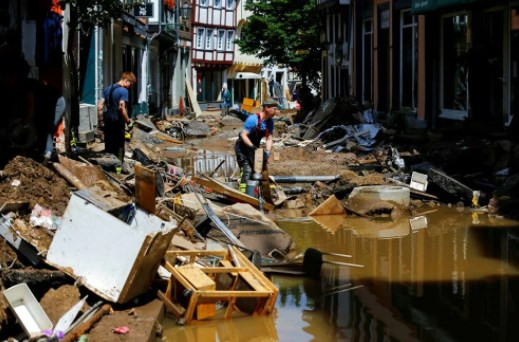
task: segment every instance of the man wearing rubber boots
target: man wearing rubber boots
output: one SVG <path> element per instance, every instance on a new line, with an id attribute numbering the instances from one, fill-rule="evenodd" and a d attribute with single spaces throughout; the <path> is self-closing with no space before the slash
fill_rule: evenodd
<path id="1" fill-rule="evenodd" d="M 254 163 L 254 157 L 256 149 L 259 148 L 261 139 L 264 137 L 266 138 L 266 146 L 264 154 L 264 163 L 267 162 L 272 150 L 273 142 L 274 123 L 273 118 L 278 110 L 278 102 L 271 98 L 263 102 L 263 110 L 258 113 L 250 115 L 245 121 L 243 130 L 240 134 L 235 146 L 236 157 L 241 170 L 241 177 L 239 190 L 245 193 L 247 181 L 252 178 Z"/>

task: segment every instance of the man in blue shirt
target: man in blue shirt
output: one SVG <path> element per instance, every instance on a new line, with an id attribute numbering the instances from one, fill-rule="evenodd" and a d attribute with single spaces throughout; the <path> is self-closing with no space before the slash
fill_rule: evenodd
<path id="1" fill-rule="evenodd" d="M 253 171 L 255 150 L 259 148 L 261 139 L 264 137 L 266 138 L 266 145 L 264 158 L 264 162 L 267 161 L 272 151 L 274 126 L 273 118 L 277 112 L 278 108 L 278 103 L 274 99 L 270 98 L 263 102 L 263 111 L 249 116 L 245 121 L 243 130 L 240 134 L 235 146 L 235 150 L 237 161 L 242 173 L 240 184 L 240 191 L 245 193 L 247 180 L 251 179 Z"/>
<path id="2" fill-rule="evenodd" d="M 103 97 L 98 104 L 98 115 L 103 114 L 104 128 L 105 152 L 114 154 L 122 161 L 124 157 L 125 147 L 125 124 L 129 125 L 131 121 L 128 114 L 128 106 L 129 96 L 128 91 L 132 85 L 136 83 L 136 76 L 131 72 L 123 72 L 119 81 L 105 88 L 103 92 Z"/>

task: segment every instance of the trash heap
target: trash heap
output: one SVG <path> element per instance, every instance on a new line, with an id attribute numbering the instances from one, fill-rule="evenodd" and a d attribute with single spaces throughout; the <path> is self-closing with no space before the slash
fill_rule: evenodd
<path id="1" fill-rule="evenodd" d="M 145 341 L 159 333 L 164 309 L 181 324 L 208 319 L 230 318 L 238 312 L 250 314 L 269 314 L 273 312 L 278 290 L 262 272 L 318 277 L 322 263 L 358 268 L 354 256 L 336 255 L 311 249 L 298 256 L 290 236 L 276 225 L 276 217 L 309 217 L 326 226 L 325 217 L 331 215 L 355 215 L 364 218 L 367 226 L 375 218 L 391 222 L 408 221 L 408 230 L 428 228 L 424 211 L 444 204 L 476 213 L 517 216 L 518 175 L 508 165 L 513 164 L 514 145 L 508 142 L 463 139 L 444 142 L 405 139 L 401 133 L 376 123 L 371 109 L 350 98 L 328 100 L 299 123 L 294 123 L 296 110 L 283 110 L 275 119 L 274 150 L 266 172 L 260 171 L 259 184 L 243 194 L 237 190 L 238 171 L 236 165 L 224 165 L 234 172 L 218 176 L 221 165 L 234 163 L 226 157 L 213 164 L 207 157 L 212 149 L 221 149 L 230 155 L 247 113 L 235 110 L 223 117 L 216 111 L 165 119 L 138 118 L 127 143 L 123 161 L 105 152 L 100 141 L 79 150 L 72 160 L 63 156 L 45 166 L 22 156 L 12 159 L 0 172 L 0 309 L 0 339 L 44 336 L 74 341 L 86 334 L 94 340 L 112 340 L 115 333 Z M 197 169 L 192 156 L 200 154 L 204 170 Z M 326 260 L 326 255 L 350 260 L 342 261 Z"/>

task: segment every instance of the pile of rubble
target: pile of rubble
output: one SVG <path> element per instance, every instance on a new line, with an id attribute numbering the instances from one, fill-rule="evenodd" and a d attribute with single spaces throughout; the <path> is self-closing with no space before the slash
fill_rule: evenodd
<path id="1" fill-rule="evenodd" d="M 71 341 L 89 333 L 89 339 L 109 340 L 114 333 L 131 334 L 144 340 L 159 332 L 163 307 L 181 323 L 216 317 L 216 302 L 225 301 L 225 318 L 237 311 L 253 314 L 268 314 L 273 311 L 277 290 L 260 270 L 272 272 L 278 263 L 300 261 L 291 237 L 276 225 L 274 217 L 292 217 L 353 214 L 370 219 L 384 217 L 394 221 L 408 219 L 411 229 L 422 229 L 427 224 L 417 212 L 420 207 L 451 205 L 496 215 L 503 213 L 517 215 L 517 177 L 506 166 L 513 147 L 504 142 L 480 142 L 470 148 L 489 154 L 483 165 L 472 172 L 465 162 L 460 170 L 452 167 L 474 157 L 480 166 L 483 162 L 466 150 L 470 141 L 456 142 L 446 147 L 402 144 L 397 133 L 374 122 L 372 112 L 351 99 L 327 101 L 298 124 L 293 123 L 295 111 L 283 111 L 276 118 L 273 155 L 259 192 L 244 194 L 237 190 L 238 171 L 224 177 L 215 176 L 224 161 L 205 172 L 182 168 L 179 159 L 188 159 L 203 146 L 224 150 L 231 154 L 243 121 L 242 112 L 220 117 L 219 113 L 154 121 L 141 116 L 136 122 L 123 161 L 104 153 L 102 144 L 97 143 L 80 152 L 74 160 L 61 156 L 54 164 L 45 166 L 20 155 L 10 161 L 0 173 L 0 286 L 0 338 L 45 335 L 49 338 L 59 336 Z M 317 275 L 323 256 L 314 250 L 305 255 L 301 274 Z M 347 267 L 362 267 L 351 262 Z"/>

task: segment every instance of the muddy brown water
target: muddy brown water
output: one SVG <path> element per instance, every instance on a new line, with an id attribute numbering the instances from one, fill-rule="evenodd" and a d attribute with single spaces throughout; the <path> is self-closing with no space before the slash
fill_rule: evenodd
<path id="1" fill-rule="evenodd" d="M 427 218 L 427 226 L 413 231 L 407 218 L 396 221 L 372 221 L 362 218 L 321 217 L 316 221 L 311 219 L 281 220 L 277 223 L 290 234 L 301 252 L 310 246 L 323 251 L 353 255 L 346 261 L 365 265 L 363 269 L 323 265 L 320 279 L 278 276 L 271 277 L 281 291 L 276 304 L 277 312 L 269 317 L 239 317 L 228 320 L 222 319 L 196 323 L 188 326 L 177 326 L 171 319 L 165 322 L 164 339 L 178 341 L 416 341 L 519 341 L 519 223 L 504 219 L 490 218 L 485 214 L 474 214 L 467 209 L 440 207 L 423 215 Z"/>

